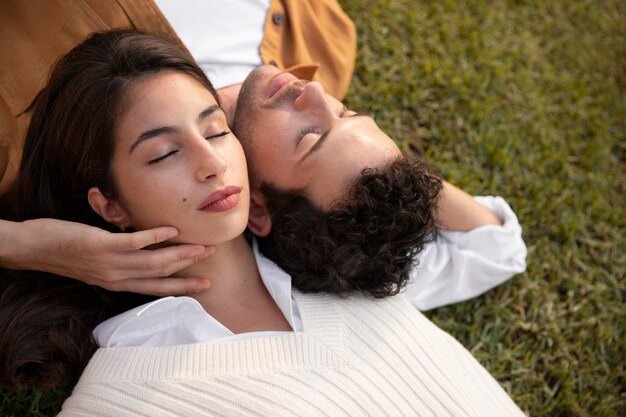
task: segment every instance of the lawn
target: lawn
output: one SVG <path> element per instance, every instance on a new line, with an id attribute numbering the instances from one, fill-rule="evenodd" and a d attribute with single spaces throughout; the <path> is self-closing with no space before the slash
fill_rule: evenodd
<path id="1" fill-rule="evenodd" d="M 622 1 L 448 1 L 430 2 L 410 0 L 367 1 L 343 0 L 344 9 L 355 21 L 359 36 L 358 63 L 347 102 L 350 107 L 371 112 L 379 123 L 409 152 L 415 152 L 431 162 L 445 178 L 475 195 L 494 194 L 505 197 L 520 217 L 529 251 L 527 272 L 478 299 L 428 313 L 430 318 L 457 338 L 479 358 L 529 416 L 626 416 L 625 372 L 626 348 L 625 268 L 626 264 L 625 158 L 626 138 L 626 3 Z"/>
<path id="2" fill-rule="evenodd" d="M 625 152 L 626 144 L 626 3 L 622 1 L 484 1 L 342 0 L 341 4 L 357 25 L 359 41 L 357 66 L 346 104 L 356 110 L 369 111 L 406 152 L 422 155 L 448 180 L 475 195 L 495 194 L 505 197 L 520 217 L 529 251 L 527 272 L 479 298 L 427 313 L 432 320 L 460 340 L 493 374 L 529 416 L 626 416 L 625 372 L 626 344 L 625 272 L 626 268 Z M 0 416 L 54 415 L 67 392 L 12 392 L 0 390 Z"/>

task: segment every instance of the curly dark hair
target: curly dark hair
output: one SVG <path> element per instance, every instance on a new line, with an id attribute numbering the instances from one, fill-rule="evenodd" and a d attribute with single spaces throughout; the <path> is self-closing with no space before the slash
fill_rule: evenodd
<path id="1" fill-rule="evenodd" d="M 260 188 L 267 198 L 273 226 L 271 233 L 267 237 L 259 238 L 259 245 L 262 251 L 292 276 L 294 286 L 304 292 L 327 292 L 341 295 L 352 290 L 365 291 L 377 298 L 397 294 L 407 282 L 410 270 L 416 263 L 416 256 L 426 244 L 435 238 L 437 229 L 434 216 L 442 184 L 441 178 L 432 172 L 424 162 L 400 158 L 382 167 L 365 169 L 351 187 L 346 201 L 340 203 L 329 212 L 320 211 L 302 192 L 280 190 L 270 184 L 263 184 Z"/>

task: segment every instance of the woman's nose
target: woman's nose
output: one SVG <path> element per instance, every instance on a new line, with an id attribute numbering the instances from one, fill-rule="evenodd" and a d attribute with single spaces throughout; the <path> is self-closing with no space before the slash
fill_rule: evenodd
<path id="1" fill-rule="evenodd" d="M 191 151 L 195 167 L 195 176 L 198 181 L 203 181 L 209 178 L 219 176 L 225 172 L 227 165 L 225 160 L 219 151 L 219 149 L 213 141 L 217 142 L 220 139 L 210 139 L 208 140 L 201 136 L 196 139 L 196 144 Z"/>

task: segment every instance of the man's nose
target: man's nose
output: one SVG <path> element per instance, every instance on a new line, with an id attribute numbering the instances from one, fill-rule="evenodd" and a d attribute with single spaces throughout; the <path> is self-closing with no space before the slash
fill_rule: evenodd
<path id="1" fill-rule="evenodd" d="M 315 81 L 313 81 L 306 84 L 302 92 L 294 101 L 294 108 L 298 111 L 315 111 L 324 114 L 331 113 L 328 101 L 326 99 L 326 95 L 324 89 L 320 83 Z"/>

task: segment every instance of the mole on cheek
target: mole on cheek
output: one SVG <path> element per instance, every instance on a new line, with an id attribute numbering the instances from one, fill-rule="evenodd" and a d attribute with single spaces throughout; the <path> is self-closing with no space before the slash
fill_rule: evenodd
<path id="1" fill-rule="evenodd" d="M 183 197 L 182 202 L 186 202 L 187 200 L 188 199 L 184 198 Z"/>

